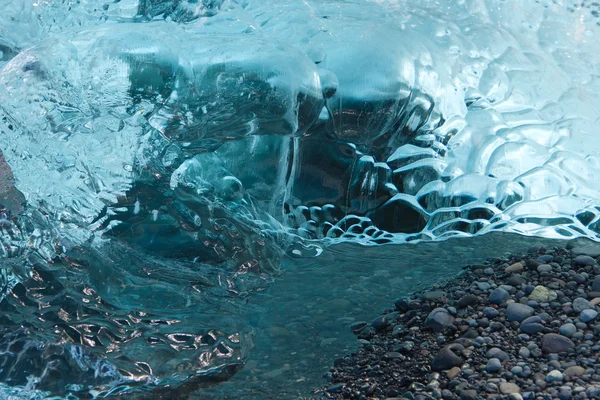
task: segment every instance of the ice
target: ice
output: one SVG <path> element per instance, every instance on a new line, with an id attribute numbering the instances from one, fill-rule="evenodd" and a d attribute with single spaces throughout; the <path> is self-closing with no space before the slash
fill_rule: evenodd
<path id="1" fill-rule="evenodd" d="M 2 349 L 39 360 L 24 366 L 7 357 L 0 377 L 11 386 L 64 395 L 76 385 L 88 385 L 94 393 L 164 389 L 194 390 L 216 377 L 227 380 L 244 362 L 251 344 L 251 331 L 241 318 L 253 293 L 264 290 L 281 271 L 281 257 L 319 255 L 324 247 L 345 242 L 373 245 L 469 237 L 497 231 L 552 238 L 598 237 L 600 230 L 599 153 L 600 91 L 597 18 L 584 6 L 570 8 L 555 1 L 443 0 L 312 1 L 206 0 L 40 1 L 0 0 L 0 255 L 4 258 L 0 281 L 4 317 Z M 55 354 L 59 380 L 43 369 L 49 354 Z M 72 377 L 59 366 L 73 367 Z"/>

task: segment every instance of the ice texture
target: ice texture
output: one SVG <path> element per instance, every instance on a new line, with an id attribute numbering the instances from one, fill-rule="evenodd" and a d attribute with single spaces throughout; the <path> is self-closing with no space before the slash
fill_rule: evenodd
<path id="1" fill-rule="evenodd" d="M 252 292 L 264 289 L 280 271 L 280 257 L 318 254 L 324 246 L 349 241 L 372 245 L 478 235 L 497 230 L 554 238 L 600 235 L 600 147 L 597 128 L 600 121 L 599 26 L 591 10 L 547 0 L 534 2 L 487 0 L 268 1 L 186 0 L 58 1 L 0 0 L 0 230 L 2 331 L 0 380 L 10 387 L 61 395 L 87 391 L 104 396 L 121 391 L 188 391 L 232 375 L 243 363 L 252 341 L 240 313 Z"/>

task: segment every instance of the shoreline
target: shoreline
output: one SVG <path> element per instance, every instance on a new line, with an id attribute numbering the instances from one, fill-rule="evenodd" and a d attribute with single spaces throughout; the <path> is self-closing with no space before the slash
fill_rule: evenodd
<path id="1" fill-rule="evenodd" d="M 371 322 L 357 322 L 351 326 L 361 345 L 356 352 L 336 360 L 327 376 L 329 383 L 314 391 L 314 397 L 324 399 L 556 399 L 564 400 L 600 398 L 600 306 L 600 244 L 590 244 L 580 247 L 531 248 L 527 253 L 491 259 L 480 265 L 466 266 L 458 276 L 401 299 Z"/>

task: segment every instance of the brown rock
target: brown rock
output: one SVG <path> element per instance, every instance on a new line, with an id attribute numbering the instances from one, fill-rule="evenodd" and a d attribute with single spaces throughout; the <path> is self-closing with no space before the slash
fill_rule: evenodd
<path id="1" fill-rule="evenodd" d="M 573 366 L 566 368 L 563 374 L 566 376 L 571 377 L 577 377 L 581 376 L 585 374 L 585 369 L 579 366 Z"/>
<path id="2" fill-rule="evenodd" d="M 523 265 L 519 262 L 516 263 L 511 265 L 507 267 L 506 267 L 504 271 L 507 273 L 519 272 L 523 270 Z"/>
<path id="3" fill-rule="evenodd" d="M 504 394 L 519 393 L 520 393 L 520 389 L 516 384 L 508 382 L 505 382 L 500 384 L 500 392 Z"/>
<path id="4" fill-rule="evenodd" d="M 454 366 L 456 367 L 451 368 L 447 373 L 447 377 L 450 379 L 453 379 L 457 377 L 461 372 L 461 368 Z"/>

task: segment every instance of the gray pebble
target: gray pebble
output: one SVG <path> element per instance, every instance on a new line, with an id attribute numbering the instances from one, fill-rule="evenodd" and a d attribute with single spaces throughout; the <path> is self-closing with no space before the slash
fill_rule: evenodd
<path id="1" fill-rule="evenodd" d="M 585 309 L 587 310 L 583 310 L 580 314 L 580 320 L 585 323 L 587 323 L 593 320 L 598 316 L 598 312 L 594 310 L 590 309 Z"/>
<path id="2" fill-rule="evenodd" d="M 573 299 L 572 306 L 573 310 L 577 313 L 579 313 L 584 310 L 591 309 L 595 308 L 594 307 L 588 300 L 581 297 L 579 297 L 574 300 Z"/>
<path id="3" fill-rule="evenodd" d="M 491 303 L 499 305 L 505 304 L 508 299 L 510 298 L 510 294 L 505 289 L 499 288 L 497 288 L 493 290 L 488 299 Z"/>
<path id="4" fill-rule="evenodd" d="M 577 329 L 575 325 L 571 323 L 567 323 L 562 325 L 559 329 L 560 334 L 561 334 L 567 337 L 571 337 L 575 332 L 576 334 Z"/>
<path id="5" fill-rule="evenodd" d="M 560 371 L 556 370 L 552 370 L 547 374 L 545 379 L 547 383 L 562 382 L 563 378 L 563 374 Z"/>
<path id="6" fill-rule="evenodd" d="M 507 308 L 507 315 L 508 321 L 516 321 L 520 322 L 533 315 L 535 310 L 531 307 L 524 304 L 516 303 L 510 303 Z"/>
<path id="7" fill-rule="evenodd" d="M 496 372 L 501 370 L 502 366 L 501 361 L 497 358 L 491 358 L 488 362 L 485 368 L 486 372 Z"/>

